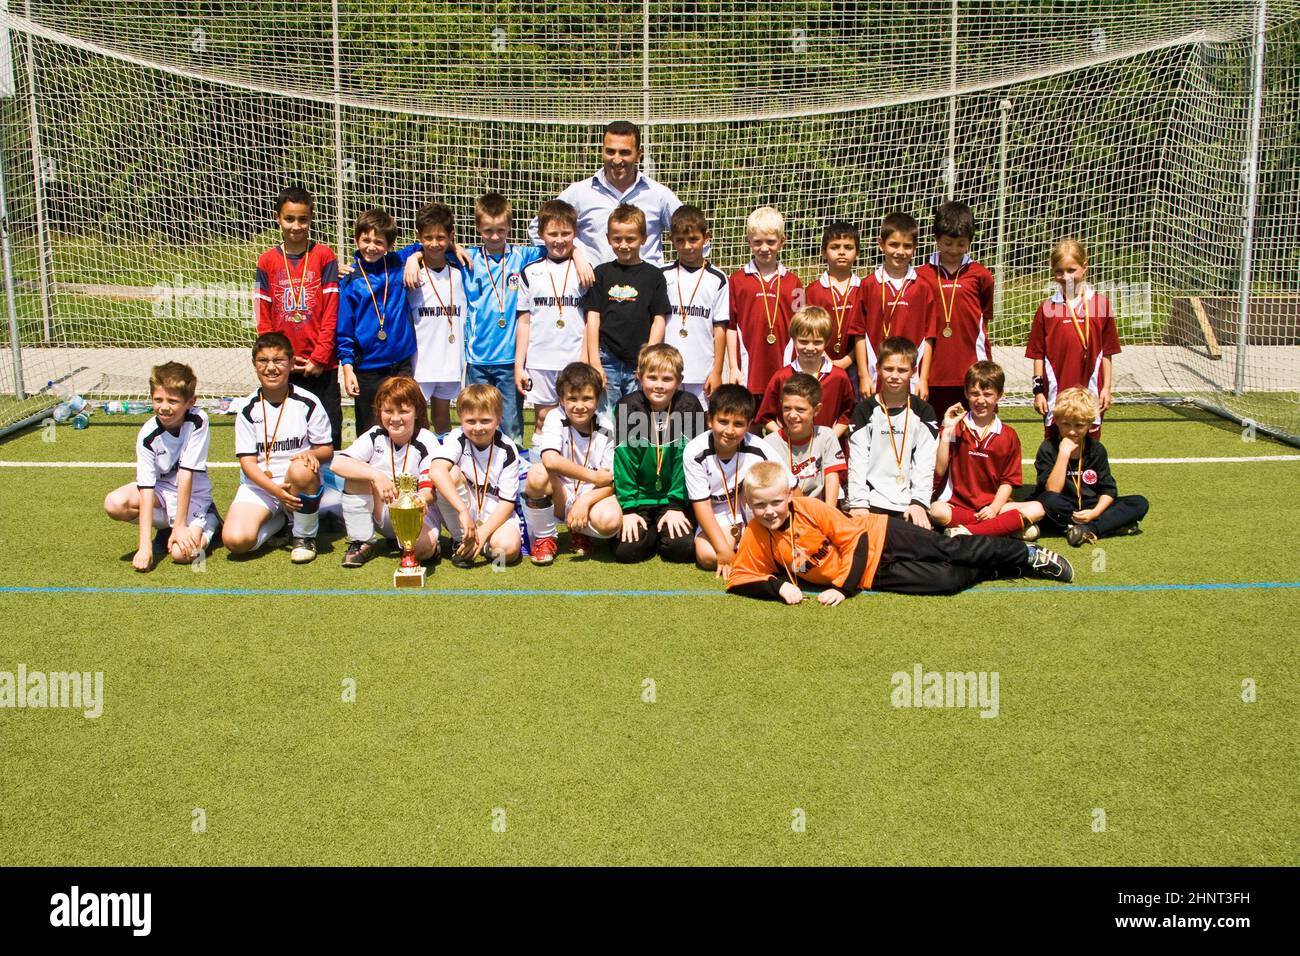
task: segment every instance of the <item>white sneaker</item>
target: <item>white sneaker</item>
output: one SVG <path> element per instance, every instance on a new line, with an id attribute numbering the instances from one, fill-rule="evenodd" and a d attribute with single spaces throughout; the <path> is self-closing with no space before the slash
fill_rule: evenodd
<path id="1" fill-rule="evenodd" d="M 1026 526 L 1015 536 L 1021 540 L 1030 543 L 1037 541 L 1040 535 L 1040 530 L 1037 524 L 1031 523 Z"/>
<path id="2" fill-rule="evenodd" d="M 957 525 L 946 529 L 945 534 L 950 538 L 954 538 L 965 535 L 969 535 L 972 533 L 963 525 Z"/>

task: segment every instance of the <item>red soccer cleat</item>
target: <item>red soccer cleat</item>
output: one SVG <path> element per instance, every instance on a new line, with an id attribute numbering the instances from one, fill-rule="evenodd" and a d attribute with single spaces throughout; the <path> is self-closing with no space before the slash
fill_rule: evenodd
<path id="1" fill-rule="evenodd" d="M 584 558 L 590 555 L 593 549 L 593 544 L 591 538 L 584 534 L 576 532 L 571 532 L 571 542 L 572 550 L 575 556 Z"/>
<path id="2" fill-rule="evenodd" d="M 557 537 L 549 536 L 536 539 L 532 544 L 530 557 L 533 564 L 541 566 L 552 564 L 558 551 Z"/>

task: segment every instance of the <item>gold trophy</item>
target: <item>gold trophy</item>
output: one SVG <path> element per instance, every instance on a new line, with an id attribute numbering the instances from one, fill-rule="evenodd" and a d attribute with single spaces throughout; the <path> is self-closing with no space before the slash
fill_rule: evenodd
<path id="1" fill-rule="evenodd" d="M 395 479 L 399 498 L 388 509 L 392 526 L 402 551 L 399 567 L 394 571 L 394 586 L 399 588 L 406 587 L 424 587 L 426 570 L 415 556 L 414 547 L 424 523 L 425 509 L 417 494 L 417 482 L 415 476 L 403 473 Z"/>

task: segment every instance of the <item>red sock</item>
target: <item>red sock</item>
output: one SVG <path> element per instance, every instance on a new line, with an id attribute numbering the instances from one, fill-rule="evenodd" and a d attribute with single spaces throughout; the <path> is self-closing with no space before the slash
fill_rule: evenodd
<path id="1" fill-rule="evenodd" d="M 1018 532 L 1024 527 L 1020 512 L 1016 510 L 1010 510 L 985 521 L 977 522 L 965 525 L 973 535 L 1002 536 L 1009 536 Z"/>

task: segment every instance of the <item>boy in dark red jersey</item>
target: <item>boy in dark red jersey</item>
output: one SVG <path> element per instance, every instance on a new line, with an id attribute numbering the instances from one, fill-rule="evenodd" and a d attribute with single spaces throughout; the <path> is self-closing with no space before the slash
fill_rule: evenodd
<path id="1" fill-rule="evenodd" d="M 929 282 L 923 281 L 912 262 L 918 239 L 919 227 L 914 217 L 897 211 L 886 216 L 882 223 L 878 244 L 883 264 L 863 280 L 859 301 L 866 341 L 865 349 L 874 391 L 880 388 L 878 364 L 880 350 L 885 340 L 892 337 L 900 337 L 918 344 L 910 390 L 925 402 L 929 393 L 929 378 L 934 346 L 937 305 Z"/>
<path id="2" fill-rule="evenodd" d="M 753 259 L 729 278 L 729 324 L 727 339 L 732 382 L 746 387 L 754 397 L 756 407 L 761 402 L 769 381 L 782 366 L 789 337 L 789 322 L 794 312 L 803 307 L 804 292 L 800 278 L 786 269 L 779 259 L 785 240 L 783 217 L 774 207 L 765 206 L 754 210 L 747 219 L 746 235 Z"/>
<path id="3" fill-rule="evenodd" d="M 282 189 L 276 201 L 276 221 L 282 233 L 282 242 L 260 256 L 256 265 L 255 297 L 258 335 L 274 331 L 286 334 L 294 348 L 294 365 L 288 383 L 311 392 L 320 400 L 330 421 L 333 448 L 342 448 L 342 417 L 335 335 L 338 307 L 338 269 L 336 256 L 328 246 L 309 239 L 314 207 L 312 196 L 300 187 Z"/>
<path id="4" fill-rule="evenodd" d="M 844 370 L 835 366 L 826 350 L 833 327 L 832 317 L 821 307 L 809 306 L 796 312 L 790 323 L 790 337 L 793 348 L 793 359 L 773 375 L 759 404 L 755 420 L 764 434 L 777 431 L 782 423 L 781 389 L 793 374 L 803 372 L 816 378 L 822 387 L 821 406 L 813 424 L 830 428 L 837 439 L 843 439 L 849 428 L 850 418 L 855 404 L 851 383 Z"/>
<path id="5" fill-rule="evenodd" d="M 828 268 L 820 277 L 806 288 L 806 305 L 823 308 L 832 318 L 831 331 L 826 343 L 826 354 L 835 366 L 845 371 L 858 393 L 871 394 L 874 388 L 874 376 L 870 375 L 862 310 L 860 304 L 861 280 L 854 270 L 859 256 L 859 233 L 855 227 L 843 220 L 829 223 L 823 234 L 821 251 Z"/>
<path id="6" fill-rule="evenodd" d="M 1013 489 L 1022 485 L 1021 446 L 1015 430 L 1000 421 L 996 411 L 1006 382 L 1003 370 L 995 363 L 983 361 L 973 364 L 966 373 L 964 385 L 969 412 L 955 402 L 945 412 L 936 457 L 935 476 L 947 482 L 930 509 L 932 519 L 951 536 L 966 534 L 1021 537 L 1035 541 L 1039 529 L 1032 523 L 1044 517 L 1043 505 L 1036 501 L 1020 503 L 1010 501 Z"/>
<path id="7" fill-rule="evenodd" d="M 936 303 L 933 357 L 929 371 L 927 400 L 936 410 L 965 401 L 963 382 L 966 371 L 973 363 L 991 359 L 987 328 L 992 319 L 994 278 L 989 271 L 970 257 L 969 250 L 976 231 L 975 219 L 969 207 L 959 202 L 946 202 L 937 208 L 934 218 L 936 251 L 917 273 L 927 285 Z"/>

